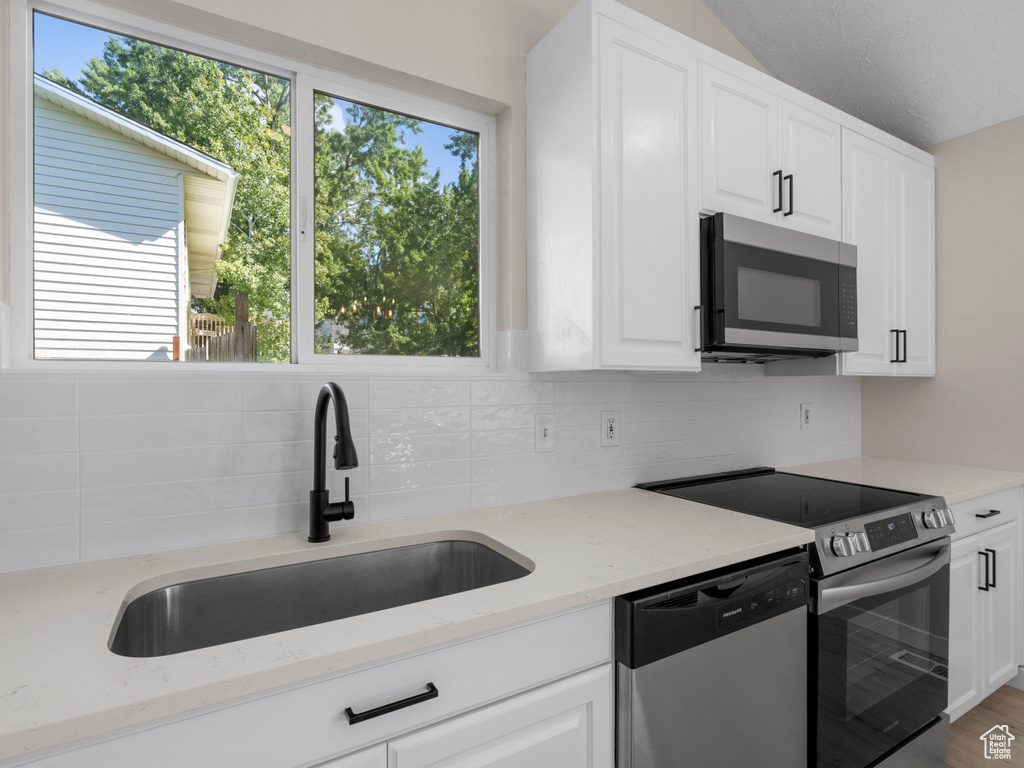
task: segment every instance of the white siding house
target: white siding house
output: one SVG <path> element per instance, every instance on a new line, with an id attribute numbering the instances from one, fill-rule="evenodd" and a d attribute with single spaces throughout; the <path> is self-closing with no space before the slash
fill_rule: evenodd
<path id="1" fill-rule="evenodd" d="M 216 285 L 215 264 L 227 234 L 238 175 L 229 166 L 129 119 L 36 74 L 34 108 L 35 138 L 34 214 L 34 328 L 36 359 L 171 359 L 173 336 L 186 343 L 190 296 L 211 297 Z"/>

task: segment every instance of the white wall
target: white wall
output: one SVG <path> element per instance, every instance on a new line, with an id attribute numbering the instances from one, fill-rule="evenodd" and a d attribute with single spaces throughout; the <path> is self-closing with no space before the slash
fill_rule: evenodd
<path id="1" fill-rule="evenodd" d="M 358 522 L 509 503 L 627 486 L 639 482 L 760 465 L 781 466 L 860 454 L 860 382 L 855 378 L 764 379 L 762 366 L 713 365 L 700 374 L 598 373 L 528 374 L 420 379 L 335 376 L 348 398 L 360 467 L 351 474 Z M 263 374 L 50 375 L 8 372 L 0 375 L 0 571 L 305 530 L 312 477 L 312 406 L 326 377 L 270 372 Z M 537 413 L 555 414 L 556 451 L 534 452 L 534 420 Z M 622 417 L 621 446 L 600 448 L 600 412 L 617 409 Z M 818 413 L 815 429 L 800 431 L 798 413 L 801 402 L 812 402 Z M 329 469 L 327 478 L 335 500 L 341 497 L 344 473 Z M 504 341 L 516 346 L 515 366 L 523 367 L 525 333 Z"/>
<path id="2" fill-rule="evenodd" d="M 870 455 L 1012 470 L 1024 470 L 1024 355 L 1021 342 L 1024 326 L 1024 253 L 1020 212 L 1024 211 L 1024 118 L 1019 118 L 929 147 L 936 159 L 936 341 L 937 373 L 935 379 L 865 379 L 863 386 L 864 452 Z"/>

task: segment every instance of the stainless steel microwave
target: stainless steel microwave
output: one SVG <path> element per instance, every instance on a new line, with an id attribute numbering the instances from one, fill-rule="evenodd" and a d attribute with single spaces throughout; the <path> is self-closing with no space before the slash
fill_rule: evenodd
<path id="1" fill-rule="evenodd" d="M 723 213 L 701 219 L 701 275 L 702 355 L 706 360 L 756 362 L 803 357 L 824 357 L 840 351 L 857 351 L 857 307 L 856 246 Z"/>

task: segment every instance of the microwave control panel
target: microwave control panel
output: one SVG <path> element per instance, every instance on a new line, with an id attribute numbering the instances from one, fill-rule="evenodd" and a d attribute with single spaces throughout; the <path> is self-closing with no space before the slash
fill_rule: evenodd
<path id="1" fill-rule="evenodd" d="M 858 333 L 857 316 L 857 282 L 856 269 L 845 265 L 839 265 L 839 320 L 840 324 L 839 333 L 840 338 L 857 338 Z"/>

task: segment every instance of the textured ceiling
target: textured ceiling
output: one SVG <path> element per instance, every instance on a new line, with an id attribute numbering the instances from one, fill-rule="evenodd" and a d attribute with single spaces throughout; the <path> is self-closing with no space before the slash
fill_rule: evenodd
<path id="1" fill-rule="evenodd" d="M 740 0 L 703 0 L 706 5 L 773 76 L 921 148 L 953 138 L 1024 114 L 1024 0 Z"/>

